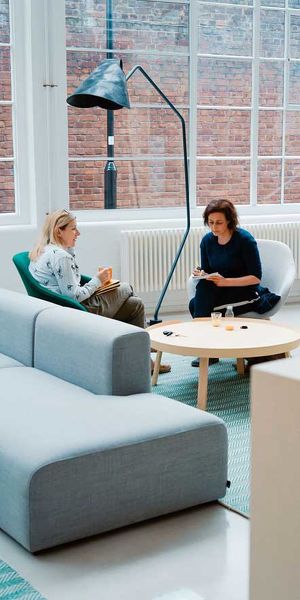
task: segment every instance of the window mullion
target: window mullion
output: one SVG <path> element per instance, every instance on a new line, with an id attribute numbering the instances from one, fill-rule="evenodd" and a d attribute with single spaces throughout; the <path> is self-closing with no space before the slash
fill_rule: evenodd
<path id="1" fill-rule="evenodd" d="M 189 8 L 189 48 L 190 52 L 189 65 L 190 65 L 189 72 L 189 143 L 189 174 L 190 202 L 191 208 L 195 208 L 197 204 L 196 192 L 197 174 L 197 98 L 197 74 L 198 70 L 197 43 L 197 31 L 198 9 L 197 3 L 192 1 Z"/>
<path id="2" fill-rule="evenodd" d="M 11 50 L 10 57 L 11 61 L 12 109 L 13 139 L 14 157 L 13 155 L 14 168 L 15 208 L 15 214 L 10 216 L 11 223 L 29 223 L 31 219 L 33 198 L 34 198 L 34 167 L 32 139 L 32 131 L 33 123 L 30 110 L 31 98 L 31 88 L 30 83 L 31 61 L 29 37 L 31 11 L 27 0 L 10 0 L 10 44 Z M 2 224 L 6 215 L 1 215 Z"/>
<path id="3" fill-rule="evenodd" d="M 252 93 L 251 114 L 251 133 L 250 154 L 251 158 L 250 167 L 250 205 L 257 205 L 257 186 L 258 164 L 258 144 L 259 122 L 259 69 L 260 63 L 259 59 L 260 49 L 260 0 L 254 3 L 253 12 L 253 47 L 252 70 Z"/>
<path id="4" fill-rule="evenodd" d="M 50 2 L 46 1 L 46 18 L 45 27 L 46 49 L 46 81 L 47 87 L 43 87 L 47 104 L 48 167 L 50 196 L 49 194 L 49 210 L 53 211 L 58 208 L 69 206 L 68 191 L 68 132 L 66 96 L 67 98 L 66 70 L 65 3 Z"/>
<path id="5" fill-rule="evenodd" d="M 290 13 L 288 10 L 288 0 L 285 0 L 285 5 L 286 9 L 285 14 L 285 28 L 284 51 L 284 72 L 283 77 L 284 81 L 283 100 L 282 127 L 282 148 L 281 171 L 281 205 L 285 204 L 284 203 L 285 173 L 285 160 L 286 138 L 286 116 L 288 103 L 289 85 L 289 48 L 290 26 Z"/>

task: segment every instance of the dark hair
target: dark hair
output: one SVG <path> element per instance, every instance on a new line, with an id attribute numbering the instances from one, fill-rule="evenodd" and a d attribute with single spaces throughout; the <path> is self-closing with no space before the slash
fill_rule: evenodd
<path id="1" fill-rule="evenodd" d="M 228 222 L 228 229 L 235 231 L 239 223 L 238 218 L 237 212 L 232 202 L 228 200 L 224 199 L 217 199 L 211 201 L 206 207 L 203 213 L 204 224 L 208 226 L 208 219 L 209 215 L 215 212 L 223 213 L 225 217 Z"/>

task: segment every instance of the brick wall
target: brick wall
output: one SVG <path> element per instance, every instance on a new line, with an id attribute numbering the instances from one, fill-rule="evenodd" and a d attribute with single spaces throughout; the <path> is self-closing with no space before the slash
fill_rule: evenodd
<path id="1" fill-rule="evenodd" d="M 118 185 L 117 196 L 118 207 L 138 208 L 176 206 L 185 205 L 185 196 L 183 162 L 178 160 L 172 161 L 150 159 L 146 161 L 140 160 L 116 160 Z M 73 210 L 104 208 L 104 173 L 105 161 L 74 161 L 70 160 L 69 172 L 70 176 L 70 196 Z"/>
<path id="2" fill-rule="evenodd" d="M 299 194 L 300 186 L 300 160 L 291 159 L 293 160 L 286 160 L 285 165 L 285 180 L 284 197 L 286 203 L 292 203 L 300 201 L 300 192 Z"/>
<path id="3" fill-rule="evenodd" d="M 281 172 L 282 168 L 280 159 L 269 159 L 267 160 L 259 160 L 258 163 L 257 186 L 257 200 L 258 204 L 280 204 L 281 196 Z"/>
<path id="4" fill-rule="evenodd" d="M 0 43 L 8 44 L 10 41 L 10 28 L 9 5 L 9 0 L 0 0 Z"/>
<path id="5" fill-rule="evenodd" d="M 238 203 L 248 204 L 250 191 L 250 148 L 251 132 L 253 11 L 249 1 L 249 6 L 237 7 L 212 4 L 199 4 L 198 19 L 198 53 L 206 53 L 248 56 L 249 59 L 199 56 L 197 70 L 197 106 L 219 106 L 215 109 L 199 108 L 197 112 L 197 156 L 208 160 L 197 160 L 197 203 L 202 204 L 221 195 L 230 197 Z M 128 82 L 132 109 L 115 112 L 115 153 L 118 172 L 118 207 L 153 206 L 162 201 L 167 205 L 181 205 L 184 201 L 182 161 L 171 160 L 182 154 L 182 140 L 176 119 L 165 108 L 135 107 L 134 104 L 160 104 L 160 99 L 140 74 Z M 125 73 L 136 64 L 141 64 L 176 106 L 188 107 L 188 5 L 175 3 L 151 2 L 144 0 L 113 0 L 114 46 L 123 59 Z M 258 161 L 257 192 L 257 203 L 280 203 L 281 161 L 274 157 L 282 153 L 282 134 L 283 112 L 277 108 L 283 105 L 283 63 L 269 59 L 282 57 L 284 49 L 284 13 L 274 10 L 267 10 L 262 7 L 261 13 L 260 54 L 262 59 L 260 67 L 258 142 L 258 154 L 267 159 Z M 71 159 L 77 157 L 99 156 L 99 160 L 80 164 L 70 161 L 70 194 L 72 207 L 84 206 L 85 198 L 89 208 L 103 206 L 103 174 L 106 150 L 106 116 L 103 111 L 95 109 L 69 109 L 69 150 Z M 68 51 L 68 75 L 69 93 L 106 57 L 100 50 L 105 48 L 105 14 L 103 0 L 81 1 L 66 0 L 68 45 L 99 48 L 98 52 Z M 286 128 L 286 153 L 300 155 L 300 111 L 287 114 Z M 299 97 L 299 83 L 300 67 L 297 63 L 290 63 L 290 101 Z M 287 179 L 288 201 L 296 201 L 295 174 L 291 174 L 293 160 L 285 172 Z M 295 56 L 299 50 L 297 43 L 299 28 L 297 21 L 293 26 L 291 46 Z M 283 7 L 283 0 L 272 0 L 272 7 Z M 181 108 L 188 127 L 189 110 Z M 183 54 L 166 55 L 165 50 Z M 164 156 L 170 160 L 159 161 Z M 89 188 L 82 181 L 90 182 Z M 262 110 L 274 107 L 278 110 Z M 128 162 L 123 158 L 132 157 Z M 222 161 L 213 159 L 224 157 Z"/>
<path id="6" fill-rule="evenodd" d="M 222 156 L 249 156 L 250 152 L 250 111 L 226 110 L 219 109 L 219 110 L 198 110 L 197 147 L 197 154 L 201 156 L 209 155 Z"/>
<path id="7" fill-rule="evenodd" d="M 0 105 L 0 158 L 13 156 L 13 150 L 12 127 L 12 110 L 11 106 Z"/>
<path id="8" fill-rule="evenodd" d="M 282 125 L 283 111 L 268 111 L 260 110 L 258 118 L 259 120 L 259 127 L 258 150 L 259 155 L 264 156 L 282 155 Z"/>
<path id="9" fill-rule="evenodd" d="M 185 203 L 184 176 L 182 154 L 181 123 L 143 76 L 137 72 L 128 83 L 128 88 L 132 109 L 115 111 L 115 155 L 118 174 L 117 185 L 117 202 L 119 207 L 179 206 Z M 113 0 L 114 32 L 114 46 L 117 56 L 122 57 L 124 73 L 137 64 L 141 65 L 155 82 L 182 113 L 188 125 L 188 111 L 183 108 L 188 105 L 188 5 L 168 2 L 149 2 L 142 0 Z M 106 150 L 106 111 L 99 109 L 69 109 L 70 202 L 73 209 L 83 205 L 87 202 L 88 208 L 103 207 L 103 191 Z M 90 2 L 66 0 L 67 44 L 74 47 L 99 48 L 99 52 L 67 51 L 68 90 L 71 94 L 78 85 L 106 56 L 100 49 L 105 49 L 105 2 L 98 0 Z M 99 156 L 97 161 L 76 162 L 71 158 Z M 147 106 L 135 107 L 136 103 Z"/>
<path id="10" fill-rule="evenodd" d="M 115 127 L 115 158 L 149 156 L 164 156 L 171 157 L 182 154 L 182 147 L 181 122 L 171 109 L 163 107 L 135 108 L 116 111 L 114 115 Z M 99 155 L 106 156 L 106 128 L 107 112 L 97 107 L 90 109 L 82 109 L 69 107 L 69 155 L 74 158 Z M 188 127 L 187 111 L 181 110 L 182 114 Z"/>
<path id="11" fill-rule="evenodd" d="M 245 60 L 203 57 L 198 59 L 197 78 L 197 92 L 198 104 L 206 105 L 251 106 L 251 97 L 252 67 L 251 60 Z"/>
<path id="12" fill-rule="evenodd" d="M 15 208 L 14 181 L 14 165 L 12 161 L 0 161 L 0 213 L 14 212 Z"/>
<path id="13" fill-rule="evenodd" d="M 145 0 L 112 0 L 113 16 L 114 48 L 118 50 L 138 50 L 138 49 L 164 52 L 164 50 L 180 52 L 188 50 L 188 5 L 175 2 L 149 2 Z M 106 29 L 105 14 L 105 0 L 65 0 L 66 12 L 67 46 L 98 48 L 105 48 L 105 33 Z"/>
<path id="14" fill-rule="evenodd" d="M 250 180 L 250 160 L 226 160 L 222 161 L 210 160 L 197 160 L 197 205 L 201 205 L 206 204 L 215 198 L 226 197 L 231 199 L 234 203 L 245 204 L 249 204 Z"/>
<path id="15" fill-rule="evenodd" d="M 0 49 L 0 70 L 1 74 L 0 81 L 0 100 L 6 101 L 11 100 L 11 73 L 10 56 L 10 52 L 8 47 L 2 46 Z M 1 39 L 1 33 L 0 35 L 0 41 Z"/>

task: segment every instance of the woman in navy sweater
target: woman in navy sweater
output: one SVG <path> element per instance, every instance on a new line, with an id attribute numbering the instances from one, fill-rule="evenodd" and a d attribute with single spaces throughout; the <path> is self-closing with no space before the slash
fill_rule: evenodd
<path id="1" fill-rule="evenodd" d="M 237 315 L 251 311 L 262 313 L 267 311 L 279 301 L 280 297 L 260 285 L 262 273 L 261 263 L 256 241 L 250 233 L 238 226 L 238 216 L 234 206 L 228 199 L 212 200 L 205 209 L 203 215 L 204 223 L 212 230 L 204 236 L 200 244 L 201 268 L 195 268 L 192 274 L 196 277 L 206 274 L 210 275 L 205 279 L 200 279 L 197 285 L 195 297 L 190 301 L 189 309 L 193 318 L 210 316 L 212 311 L 217 310 L 224 314 L 227 305 L 233 306 L 234 314 Z"/>

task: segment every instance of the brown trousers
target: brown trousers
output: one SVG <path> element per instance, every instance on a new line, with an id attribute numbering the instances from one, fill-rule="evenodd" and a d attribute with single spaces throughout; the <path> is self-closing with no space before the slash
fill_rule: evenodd
<path id="1" fill-rule="evenodd" d="M 143 301 L 135 295 L 131 285 L 126 283 L 121 283 L 119 287 L 102 295 L 93 294 L 90 298 L 82 302 L 89 312 L 128 323 L 145 329 L 145 314 Z"/>

